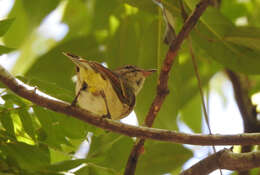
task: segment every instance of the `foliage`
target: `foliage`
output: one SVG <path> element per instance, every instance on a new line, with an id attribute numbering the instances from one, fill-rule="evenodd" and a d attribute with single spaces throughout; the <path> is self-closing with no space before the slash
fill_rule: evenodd
<path id="1" fill-rule="evenodd" d="M 158 73 L 151 76 L 146 82 L 142 91 L 138 97 L 135 110 L 139 123 L 143 122 L 155 93 L 158 75 L 168 47 L 163 42 L 165 24 L 163 18 L 161 10 L 156 4 L 149 0 L 51 0 L 16 0 L 7 19 L 0 20 L 0 33 L 5 45 L 0 45 L 0 55 L 8 53 L 14 50 L 20 53 L 12 71 L 21 81 L 34 86 L 54 97 L 71 102 L 74 96 L 74 84 L 72 80 L 74 73 L 74 68 L 72 64 L 62 53 L 63 51 L 70 52 L 88 59 L 104 62 L 112 69 L 128 64 L 133 64 L 143 68 L 157 68 Z M 70 117 L 47 110 L 17 96 L 8 90 L 1 86 L 0 125 L 0 168 L 1 174 L 37 174 L 41 175 L 61 174 L 79 166 L 83 167 L 74 173 L 78 175 L 84 174 L 99 175 L 122 174 L 124 170 L 129 153 L 134 143 L 133 139 L 99 129 Z M 256 82 L 256 87 L 260 86 L 259 76 L 260 54 L 260 25 L 259 21 L 260 15 L 258 9 L 260 1 L 248 1 L 242 3 L 238 1 L 222 0 L 221 9 L 210 7 L 202 17 L 191 34 L 192 45 L 197 59 L 200 76 L 203 86 L 207 85 L 212 75 L 226 67 L 250 75 Z M 199 97 L 199 90 L 189 51 L 189 45 L 186 41 L 182 47 L 170 73 L 169 87 L 170 92 L 157 116 L 154 127 L 174 130 L 178 130 L 177 123 L 177 116 L 195 132 L 201 132 L 201 101 Z M 185 162 L 192 157 L 192 152 L 181 145 L 149 141 L 145 145 L 145 150 L 137 167 L 137 174 L 160 174 L 167 173 L 178 174 Z M 69 30 L 61 41 L 40 32 L 39 27 L 43 25 L 43 21 L 54 10 L 63 13 L 62 23 L 66 24 Z M 162 2 L 173 16 L 175 31 L 179 31 L 183 23 L 179 2 L 171 0 Z M 75 159 L 75 153 L 83 141 L 90 143 L 90 149 L 86 157 L 81 159 Z M 198 0 L 184 0 L 185 10 L 190 14 Z M 242 27 L 234 24 L 239 17 L 247 17 L 248 25 Z M 89 141 L 86 136 L 90 132 L 94 134 Z"/>

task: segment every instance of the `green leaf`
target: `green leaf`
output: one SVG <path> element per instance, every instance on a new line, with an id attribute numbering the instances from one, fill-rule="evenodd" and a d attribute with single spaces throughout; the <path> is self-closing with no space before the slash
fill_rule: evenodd
<path id="1" fill-rule="evenodd" d="M 110 68 L 114 69 L 127 64 L 131 64 L 145 68 L 154 68 L 156 65 L 156 56 L 158 40 L 157 34 L 158 28 L 152 27 L 158 25 L 155 15 L 149 15 L 143 12 L 139 12 L 133 15 L 129 15 L 119 21 L 120 24 L 115 33 L 109 41 L 109 45 L 108 46 L 106 55 L 105 60 Z M 149 45 L 146 44 L 149 43 Z"/>
<path id="2" fill-rule="evenodd" d="M 146 13 L 149 12 L 151 16 L 151 14 L 158 14 L 158 9 L 161 10 L 153 1 L 147 0 L 140 1 L 136 0 L 126 0 L 125 2 L 130 5 L 134 7 L 138 8 L 139 11 L 142 11 Z M 172 12 L 172 15 L 176 16 L 180 16 L 180 11 L 179 2 L 177 1 L 161 1 L 160 4 L 161 2 L 164 6 L 165 7 Z"/>
<path id="3" fill-rule="evenodd" d="M 29 18 L 26 14 L 25 10 L 23 6 L 22 1 L 15 1 L 11 11 L 8 16 L 10 18 L 15 18 L 15 20 L 12 25 L 12 26 L 4 36 L 4 43 L 9 46 L 11 46 L 17 48 L 21 45 L 24 40 L 33 29 L 34 28 L 30 28 L 29 24 L 30 22 Z M 16 31 L 19 30 L 19 32 Z"/>
<path id="4" fill-rule="evenodd" d="M 3 54 L 5 54 L 10 52 L 14 50 L 13 48 L 9 48 L 5 46 L 1 45 L 0 46 L 0 56 Z"/>
<path id="5" fill-rule="evenodd" d="M 77 145 L 74 147 L 70 147 L 72 146 L 66 147 L 68 146 L 64 147 L 63 145 L 63 149 L 61 152 L 61 149 L 52 148 L 50 144 L 49 146 L 51 159 L 52 164 L 54 164 L 65 161 L 66 160 L 71 160 L 72 157 L 76 150 L 76 147 L 78 147 L 79 144 L 80 146 L 80 143 L 76 144 L 73 145 Z M 68 148 L 70 149 L 68 151 L 67 147 Z"/>
<path id="6" fill-rule="evenodd" d="M 19 110 L 18 109 L 18 113 L 24 129 L 30 137 L 34 140 L 36 140 L 35 136 L 36 132 L 35 134 L 35 129 L 31 114 L 29 113 L 27 108 Z"/>
<path id="7" fill-rule="evenodd" d="M 75 175 L 91 175 L 90 173 L 91 171 L 91 167 L 87 166 L 85 167 L 84 167 L 75 172 Z M 96 175 L 94 174 L 93 173 L 92 171 L 92 174 L 93 175 Z"/>
<path id="8" fill-rule="evenodd" d="M 254 168 L 252 169 L 251 169 L 249 173 L 252 175 L 258 175 L 259 173 L 259 168 Z"/>
<path id="9" fill-rule="evenodd" d="M 7 161 L 6 163 L 3 158 L 2 159 L 2 155 L 0 159 L 0 166 L 1 164 L 0 168 L 1 166 L 1 171 L 4 172 L 8 172 L 9 170 L 10 169 L 8 163 L 7 165 Z M 13 174 L 1 173 L 0 171 L 0 175 L 11 175 Z"/>
<path id="10" fill-rule="evenodd" d="M 98 60 L 100 61 L 99 57 L 102 58 L 98 48 L 98 45 L 94 38 L 90 37 L 78 37 L 60 44 L 45 54 L 38 58 L 34 64 L 29 68 L 25 76 L 29 78 L 38 79 L 38 80 L 56 84 L 60 87 L 73 91 L 75 85 L 74 85 L 72 81 L 72 77 L 75 73 L 75 67 L 73 63 L 66 57 L 61 52 L 70 52 L 88 59 L 93 60 Z"/>
<path id="11" fill-rule="evenodd" d="M 240 17 L 247 16 L 248 12 L 248 9 L 246 3 L 242 3 L 238 1 L 233 1 L 225 0 L 221 2 L 221 6 L 220 7 L 221 13 L 227 17 L 234 22 Z"/>
<path id="12" fill-rule="evenodd" d="M 46 167 L 44 167 L 44 169 L 48 169 L 47 170 L 56 172 L 67 171 L 71 169 L 75 168 L 83 163 L 87 162 L 86 161 L 86 159 L 77 159 L 73 160 L 67 160 L 53 164 Z"/>
<path id="13" fill-rule="evenodd" d="M 260 3 L 259 1 L 251 1 L 249 2 L 245 3 L 247 4 L 241 3 L 247 7 L 247 14 L 246 14 L 248 21 L 249 26 L 255 26 L 260 27 L 260 21 L 256 19 L 259 19 L 260 15 L 259 11 Z"/>
<path id="14" fill-rule="evenodd" d="M 19 106 L 20 107 L 26 107 L 28 103 L 29 102 L 24 100 L 26 99 L 23 99 L 12 92 L 10 92 L 2 96 L 3 100 L 7 103 L 4 104 L 9 107 L 13 108 L 13 106 L 14 104 Z"/>
<path id="15" fill-rule="evenodd" d="M 86 1 L 78 0 L 74 0 L 72 1 L 68 1 L 68 4 L 67 4 L 63 15 L 62 22 L 66 23 L 69 27 L 70 29 L 69 33 L 67 37 L 68 38 L 75 36 L 79 33 L 82 35 L 82 33 L 84 34 L 89 32 L 92 25 L 91 26 L 93 16 L 93 12 L 92 7 L 93 2 L 91 1 L 90 0 L 88 4 Z"/>
<path id="16" fill-rule="evenodd" d="M 4 111 L 6 110 L 2 111 L 1 112 L 0 120 L 2 125 L 5 129 L 9 136 L 9 137 L 13 137 L 11 138 L 16 139 L 14 127 L 13 121 L 11 115 L 12 114 L 8 111 Z"/>
<path id="17" fill-rule="evenodd" d="M 130 151 L 133 145 L 133 141 L 130 137 L 121 136 L 118 134 L 113 133 L 109 133 L 107 134 L 98 136 L 98 137 L 93 136 L 92 138 L 92 142 L 91 146 L 90 151 L 87 158 L 88 161 L 99 165 L 104 167 L 108 167 L 119 171 L 123 169 L 126 164 L 128 155 L 130 154 Z"/>
<path id="18" fill-rule="evenodd" d="M 40 24 L 40 23 L 44 17 L 57 7 L 58 3 L 59 5 L 60 0 L 36 0 L 38 1 L 30 0 L 22 0 L 23 6 L 25 11 L 27 15 L 30 20 L 31 25 L 36 25 Z"/>
<path id="19" fill-rule="evenodd" d="M 25 170 L 32 171 L 39 169 L 41 167 L 48 165 L 50 162 L 50 158 L 48 149 L 46 147 L 36 146 L 29 145 L 21 142 L 16 142 L 12 143 L 6 143 L 5 145 L 1 145 L 0 148 L 0 149 L 4 154 L 13 159 L 17 162 L 20 168 Z"/>
<path id="20" fill-rule="evenodd" d="M 3 20 L 0 21 L 0 37 L 1 37 L 7 32 L 14 20 L 12 17 L 11 19 L 7 19 Z"/>
<path id="21" fill-rule="evenodd" d="M 104 167 L 90 163 L 89 163 L 84 167 L 82 168 L 74 174 L 79 175 L 117 175 L 121 173 L 115 171 L 112 169 L 105 167 Z"/>
<path id="22" fill-rule="evenodd" d="M 141 157 L 137 165 L 136 174 L 139 175 L 158 175 L 168 173 L 172 171 L 172 170 L 179 169 L 183 164 L 185 162 L 192 156 L 192 152 L 180 145 L 169 143 L 155 143 L 151 141 L 147 142 L 145 147 L 145 151 Z"/>
<path id="23" fill-rule="evenodd" d="M 68 144 L 67 139 L 66 141 L 64 133 L 61 130 L 59 121 L 58 121 L 57 117 L 54 112 L 47 110 L 41 107 L 35 106 L 34 105 L 33 109 L 38 118 L 47 137 L 43 140 L 42 141 L 46 142 L 50 146 L 58 148 L 62 148 L 60 146 L 60 144 Z"/>
<path id="24" fill-rule="evenodd" d="M 253 85 L 252 86 L 250 89 L 249 95 L 251 96 L 252 95 L 255 93 L 259 92 L 260 86 L 260 76 L 258 75 L 251 75 L 253 76 L 249 76 L 249 78 Z"/>
<path id="25" fill-rule="evenodd" d="M 109 167 L 118 171 L 123 170 L 127 162 L 127 159 L 129 155 L 134 144 L 132 139 L 128 137 L 122 137 L 119 141 L 115 142 L 112 147 L 107 153 L 108 154 L 104 154 L 105 158 L 104 162 L 103 162 L 100 164 L 106 166 L 104 167 Z"/>
<path id="26" fill-rule="evenodd" d="M 246 27 L 237 27 L 227 35 L 224 38 L 225 40 L 230 42 L 236 44 L 247 47 L 253 50 L 259 50 L 260 52 L 260 28 Z"/>
<path id="27" fill-rule="evenodd" d="M 93 158 L 97 156 L 102 155 L 104 153 L 108 152 L 109 149 L 111 149 L 114 143 L 121 139 L 122 135 L 121 137 L 119 134 L 108 132 L 110 133 L 104 133 L 97 136 L 95 135 L 93 135 L 92 140 L 90 151 L 88 155 L 88 158 Z"/>
<path id="28" fill-rule="evenodd" d="M 202 49 L 208 54 L 209 58 L 212 58 L 226 67 L 236 71 L 242 72 L 248 74 L 260 74 L 260 69 L 257 67 L 260 63 L 260 51 L 250 49 L 241 45 L 234 44 L 225 40 L 225 37 L 229 36 L 232 31 L 236 30 L 236 27 L 216 9 L 212 8 L 208 8 L 201 18 L 200 17 L 200 22 L 196 26 L 196 30 L 192 31 L 191 35 L 194 42 Z M 187 4 L 191 7 L 193 5 L 192 0 L 186 0 Z"/>
<path id="29" fill-rule="evenodd" d="M 66 38 L 71 38 L 76 36 L 83 35 L 87 36 L 88 34 L 97 36 L 99 32 L 100 33 L 107 35 L 108 31 L 107 31 L 109 27 L 110 17 L 113 16 L 122 10 L 122 6 L 124 3 L 120 1 L 114 0 L 107 1 L 105 0 L 101 0 L 97 1 L 93 0 L 86 1 L 78 0 L 72 0 L 74 1 L 69 1 L 66 7 L 62 21 L 68 24 L 70 28 L 69 34 L 68 34 Z"/>
<path id="30" fill-rule="evenodd" d="M 44 131 L 43 136 L 45 132 L 46 136 L 46 137 L 42 137 L 43 141 L 47 143 L 51 146 L 55 148 L 61 148 L 61 144 L 71 145 L 68 139 L 84 139 L 86 135 L 87 130 L 86 132 L 87 125 L 83 122 L 74 118 L 70 117 L 51 111 L 45 109 L 41 107 L 35 106 L 33 108 L 35 113 L 37 116 L 41 124 Z"/>
<path id="31" fill-rule="evenodd" d="M 156 13 L 157 12 L 157 8 L 158 8 L 152 1 L 148 0 L 141 0 L 143 1 L 135 0 L 126 0 L 126 4 L 127 3 L 130 5 L 138 8 L 152 13 Z"/>
<path id="32" fill-rule="evenodd" d="M 8 15 L 11 19 L 12 17 L 16 19 L 13 24 L 12 28 L 8 31 L 4 37 L 4 41 L 6 45 L 10 45 L 10 46 L 18 48 L 27 41 L 30 36 L 35 30 L 36 27 L 42 22 L 43 18 L 47 16 L 50 12 L 56 8 L 60 1 L 61 0 L 36 0 L 38 1 L 30 0 L 18 0 L 20 1 L 15 1 L 11 11 Z M 19 32 L 16 31 L 19 30 Z"/>
<path id="33" fill-rule="evenodd" d="M 60 114 L 56 115 L 60 118 L 57 119 L 59 119 L 61 128 L 60 128 L 62 133 L 67 137 L 73 139 L 85 139 L 85 137 L 87 133 L 88 130 L 89 132 L 89 125 L 86 123 L 73 117 L 67 116 Z"/>
<path id="34" fill-rule="evenodd" d="M 181 113 L 181 118 L 193 131 L 197 133 L 201 133 L 202 121 L 202 106 L 200 94 L 197 94 L 196 96 L 189 100 L 186 105 L 182 108 Z"/>

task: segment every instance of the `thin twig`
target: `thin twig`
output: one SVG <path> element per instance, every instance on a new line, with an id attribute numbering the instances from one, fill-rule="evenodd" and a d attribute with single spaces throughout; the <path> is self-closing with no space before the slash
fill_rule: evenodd
<path id="1" fill-rule="evenodd" d="M 207 126 L 208 129 L 210 134 L 212 134 L 212 132 L 210 126 L 208 114 L 206 110 L 206 105 L 204 99 L 204 95 L 202 89 L 202 85 L 200 77 L 198 70 L 198 68 L 194 52 L 193 51 L 192 45 L 190 37 L 188 37 L 188 41 L 190 54 L 192 59 L 192 62 L 196 78 L 197 78 L 199 90 L 202 103 L 202 106 L 205 119 Z M 181 13 L 184 20 L 185 22 L 188 16 L 184 8 L 183 4 L 181 0 L 179 0 L 181 9 Z M 215 147 L 213 147 L 214 151 L 215 152 L 216 152 Z"/>
<path id="2" fill-rule="evenodd" d="M 204 159 L 200 161 L 188 169 L 182 172 L 180 175 L 207 175 L 217 169 L 222 168 L 220 169 L 235 170 L 241 170 L 239 171 L 245 170 L 249 170 L 260 166 L 260 151 L 247 153 L 234 153 L 230 150 L 226 149 L 224 149 L 220 151 L 211 155 Z"/>
<path id="3" fill-rule="evenodd" d="M 37 105 L 44 107 L 53 111 L 65 114 L 73 117 L 103 129 L 122 134 L 131 137 L 136 137 L 144 139 L 151 139 L 160 141 L 164 141 L 182 144 L 203 145 L 260 145 L 260 133 L 239 134 L 235 135 L 220 135 L 190 134 L 182 133 L 174 131 L 138 126 L 134 126 L 121 123 L 110 119 L 106 119 L 92 115 L 91 113 L 81 108 L 72 106 L 68 103 L 63 101 L 47 95 L 35 88 L 25 84 L 19 80 L 14 77 L 0 65 L 0 81 L 16 94 L 32 102 Z"/>
<path id="4" fill-rule="evenodd" d="M 196 61 L 195 55 L 193 51 L 192 44 L 190 38 L 188 38 L 190 52 L 192 59 L 192 61 L 195 73 L 198 83 L 200 95 L 202 103 L 202 107 L 204 115 L 204 118 L 206 122 L 207 127 L 209 131 L 209 134 L 212 135 L 212 132 L 210 127 L 209 118 L 208 114 L 206 110 L 206 105 L 204 100 L 204 96 L 202 88 L 201 80 L 199 75 L 198 68 Z M 216 153 L 216 149 L 214 144 L 213 146 L 212 144 L 213 152 Z M 222 171 L 223 170 L 219 169 L 220 175 L 223 175 Z"/>
<path id="5" fill-rule="evenodd" d="M 190 38 L 188 38 L 190 54 L 191 54 L 192 62 L 194 69 L 195 75 L 197 79 L 198 83 L 199 90 L 201 99 L 203 112 L 207 127 L 209 131 L 209 134 L 212 134 L 211 128 L 210 127 L 209 118 L 208 114 L 206 110 L 206 105 L 204 100 L 204 96 L 202 88 L 202 85 L 200 77 L 198 70 L 198 66 L 196 60 L 195 55 L 193 51 L 192 44 Z M 216 152 L 215 148 L 214 146 L 214 151 Z"/>
<path id="6" fill-rule="evenodd" d="M 155 97 L 148 113 L 145 119 L 145 125 L 149 127 L 151 127 L 165 99 L 169 92 L 168 87 L 169 71 L 170 73 L 171 68 L 176 57 L 178 51 L 185 38 L 186 38 L 197 22 L 203 13 L 210 4 L 211 0 L 201 0 L 197 5 L 194 11 L 190 17 L 186 20 L 182 28 L 177 36 L 175 40 L 173 40 L 169 48 L 163 63 L 161 70 L 157 87 L 157 92 L 156 97 Z M 132 149 L 132 150 L 128 159 L 128 160 L 124 174 L 127 175 L 134 175 L 139 156 L 141 151 L 140 151 L 143 147 L 145 140 L 141 139 L 136 142 L 136 143 Z"/>
<path id="7" fill-rule="evenodd" d="M 204 100 L 204 95 L 202 89 L 202 85 L 199 73 L 197 64 L 195 55 L 193 51 L 192 43 L 190 37 L 188 37 L 188 40 L 189 48 L 191 56 L 194 69 L 195 73 L 198 83 L 199 90 L 202 103 L 203 112 L 204 114 L 204 118 L 206 122 L 207 127 L 209 131 L 209 134 L 212 135 L 212 132 L 210 127 L 209 118 L 208 114 L 206 109 L 210 109 L 208 108 L 206 108 L 206 104 Z M 179 0 L 181 9 L 181 13 L 184 20 L 184 21 L 186 20 L 188 15 L 187 14 L 184 8 L 183 2 L 180 0 Z M 213 146 L 212 144 L 213 152 L 216 153 L 216 149 L 214 144 Z M 223 174 L 221 170 L 222 169 L 219 169 L 220 175 L 224 175 Z"/>

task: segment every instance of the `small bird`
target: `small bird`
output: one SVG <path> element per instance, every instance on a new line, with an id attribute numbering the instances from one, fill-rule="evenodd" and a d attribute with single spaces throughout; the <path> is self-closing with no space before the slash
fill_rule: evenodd
<path id="1" fill-rule="evenodd" d="M 82 108 L 87 110 L 97 116 L 110 118 L 116 120 L 121 119 L 127 116 L 133 109 L 135 105 L 135 98 L 142 88 L 146 77 L 156 71 L 153 69 L 145 70 L 132 65 L 128 65 L 114 70 L 113 71 L 96 62 L 83 59 L 80 57 L 70 53 L 62 53 L 66 56 L 76 65 L 76 69 L 77 79 L 75 91 L 76 91 L 76 95 L 72 103 L 73 106 L 77 104 Z"/>

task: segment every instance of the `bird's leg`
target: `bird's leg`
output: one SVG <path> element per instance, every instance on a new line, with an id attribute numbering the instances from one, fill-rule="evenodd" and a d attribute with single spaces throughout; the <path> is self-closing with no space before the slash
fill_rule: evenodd
<path id="1" fill-rule="evenodd" d="M 77 102 L 79 95 L 80 95 L 81 91 L 86 90 L 88 85 L 87 84 L 86 82 L 83 82 L 81 89 L 79 90 L 71 104 L 71 106 L 75 106 Z"/>
<path id="2" fill-rule="evenodd" d="M 103 98 L 106 106 L 107 114 L 102 117 L 107 118 L 111 119 L 111 115 L 109 110 L 108 105 L 107 99 L 103 90 L 99 92 L 101 93 L 101 95 Z"/>
<path id="3" fill-rule="evenodd" d="M 71 104 L 71 106 L 75 106 L 79 95 L 80 95 L 81 90 L 79 91 L 78 92 Z"/>

